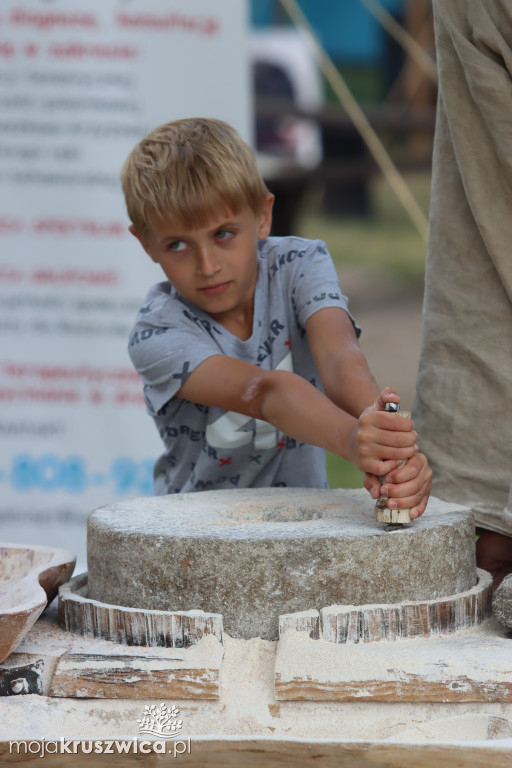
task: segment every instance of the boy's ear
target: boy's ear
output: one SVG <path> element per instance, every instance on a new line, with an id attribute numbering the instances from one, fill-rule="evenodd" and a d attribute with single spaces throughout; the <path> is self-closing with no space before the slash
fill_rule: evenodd
<path id="1" fill-rule="evenodd" d="M 150 257 L 153 261 L 157 261 L 153 256 L 149 248 L 149 245 L 146 238 L 142 236 L 138 233 L 133 225 L 130 225 L 128 228 L 129 232 L 138 240 L 146 252 Z"/>
<path id="2" fill-rule="evenodd" d="M 262 206 L 259 218 L 258 227 L 258 239 L 262 240 L 267 238 L 270 233 L 272 222 L 272 211 L 274 200 L 274 194 L 268 193 L 265 197 Z"/>

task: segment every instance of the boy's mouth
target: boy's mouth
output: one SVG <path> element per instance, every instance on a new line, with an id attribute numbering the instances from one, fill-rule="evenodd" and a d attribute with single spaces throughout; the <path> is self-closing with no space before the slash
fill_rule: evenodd
<path id="1" fill-rule="evenodd" d="M 200 289 L 200 291 L 208 295 L 213 295 L 221 293 L 225 291 L 229 286 L 231 281 L 227 281 L 225 282 L 219 283 L 206 286 Z"/>

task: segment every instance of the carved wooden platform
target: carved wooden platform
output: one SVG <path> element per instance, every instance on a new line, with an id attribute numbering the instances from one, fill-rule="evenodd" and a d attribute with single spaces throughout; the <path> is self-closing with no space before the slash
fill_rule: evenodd
<path id="1" fill-rule="evenodd" d="M 103 603 L 87 598 L 87 572 L 77 576 L 59 589 L 59 624 L 68 631 L 87 637 L 94 637 L 127 645 L 175 648 L 186 648 L 196 643 L 204 636 L 213 635 L 221 644 L 223 629 L 221 615 L 196 610 L 172 612 L 131 608 Z"/>
<path id="2" fill-rule="evenodd" d="M 478 582 L 472 589 L 458 594 L 425 601 L 413 601 L 390 604 L 351 606 L 335 605 L 316 610 L 281 616 L 279 622 L 280 638 L 288 629 L 306 633 L 313 639 L 319 638 L 334 643 L 364 643 L 382 640 L 394 641 L 399 638 L 428 636 L 454 633 L 480 624 L 492 615 L 492 576 L 485 571 L 477 569 Z"/>

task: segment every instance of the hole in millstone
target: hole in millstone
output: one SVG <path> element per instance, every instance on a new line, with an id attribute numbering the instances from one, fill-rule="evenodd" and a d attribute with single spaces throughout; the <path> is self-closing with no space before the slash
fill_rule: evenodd
<path id="1" fill-rule="evenodd" d="M 278 506 L 274 505 L 268 508 L 262 507 L 256 507 L 244 506 L 244 508 L 236 510 L 223 510 L 222 515 L 236 522 L 247 522 L 256 523 L 261 522 L 270 523 L 274 522 L 281 523 L 291 523 L 304 522 L 321 519 L 325 517 L 325 510 L 304 506 L 296 505 L 290 506 L 286 505 Z"/>

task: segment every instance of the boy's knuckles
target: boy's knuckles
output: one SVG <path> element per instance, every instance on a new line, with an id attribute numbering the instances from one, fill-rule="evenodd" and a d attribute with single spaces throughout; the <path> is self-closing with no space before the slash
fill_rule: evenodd
<path id="1" fill-rule="evenodd" d="M 374 452 L 372 449 L 371 443 L 365 440 L 359 440 L 358 443 L 358 451 L 361 458 L 367 460 L 374 456 Z"/>
<path id="2" fill-rule="evenodd" d="M 388 461 L 384 462 L 382 461 L 376 463 L 377 468 L 374 473 L 379 476 L 383 476 L 389 473 L 393 469 L 395 468 L 395 461 Z"/>
<path id="3" fill-rule="evenodd" d="M 359 429 L 364 431 L 373 429 L 378 421 L 376 417 L 376 412 L 369 412 L 365 411 L 359 418 Z"/>
<path id="4" fill-rule="evenodd" d="M 381 432 L 379 436 L 379 441 L 381 444 L 390 446 L 396 448 L 408 448 L 414 445 L 416 441 L 414 433 L 395 432 L 387 430 Z"/>
<path id="5" fill-rule="evenodd" d="M 401 460 L 405 460 L 413 455 L 412 451 L 412 447 L 390 447 L 387 452 L 386 458 L 390 459 Z"/>
<path id="6" fill-rule="evenodd" d="M 385 428 L 391 431 L 407 433 L 413 431 L 413 424 L 412 420 L 399 417 L 396 414 L 381 412 L 379 414 L 379 423 L 385 425 Z"/>
<path id="7" fill-rule="evenodd" d="M 395 486 L 389 486 L 389 496 L 395 499 L 406 500 L 410 505 L 418 503 L 423 496 L 423 492 L 412 484 L 408 483 Z"/>
<path id="8" fill-rule="evenodd" d="M 417 442 L 417 435 L 415 431 L 409 432 L 403 432 L 397 433 L 397 437 L 398 437 L 402 446 L 407 447 L 413 445 Z"/>

